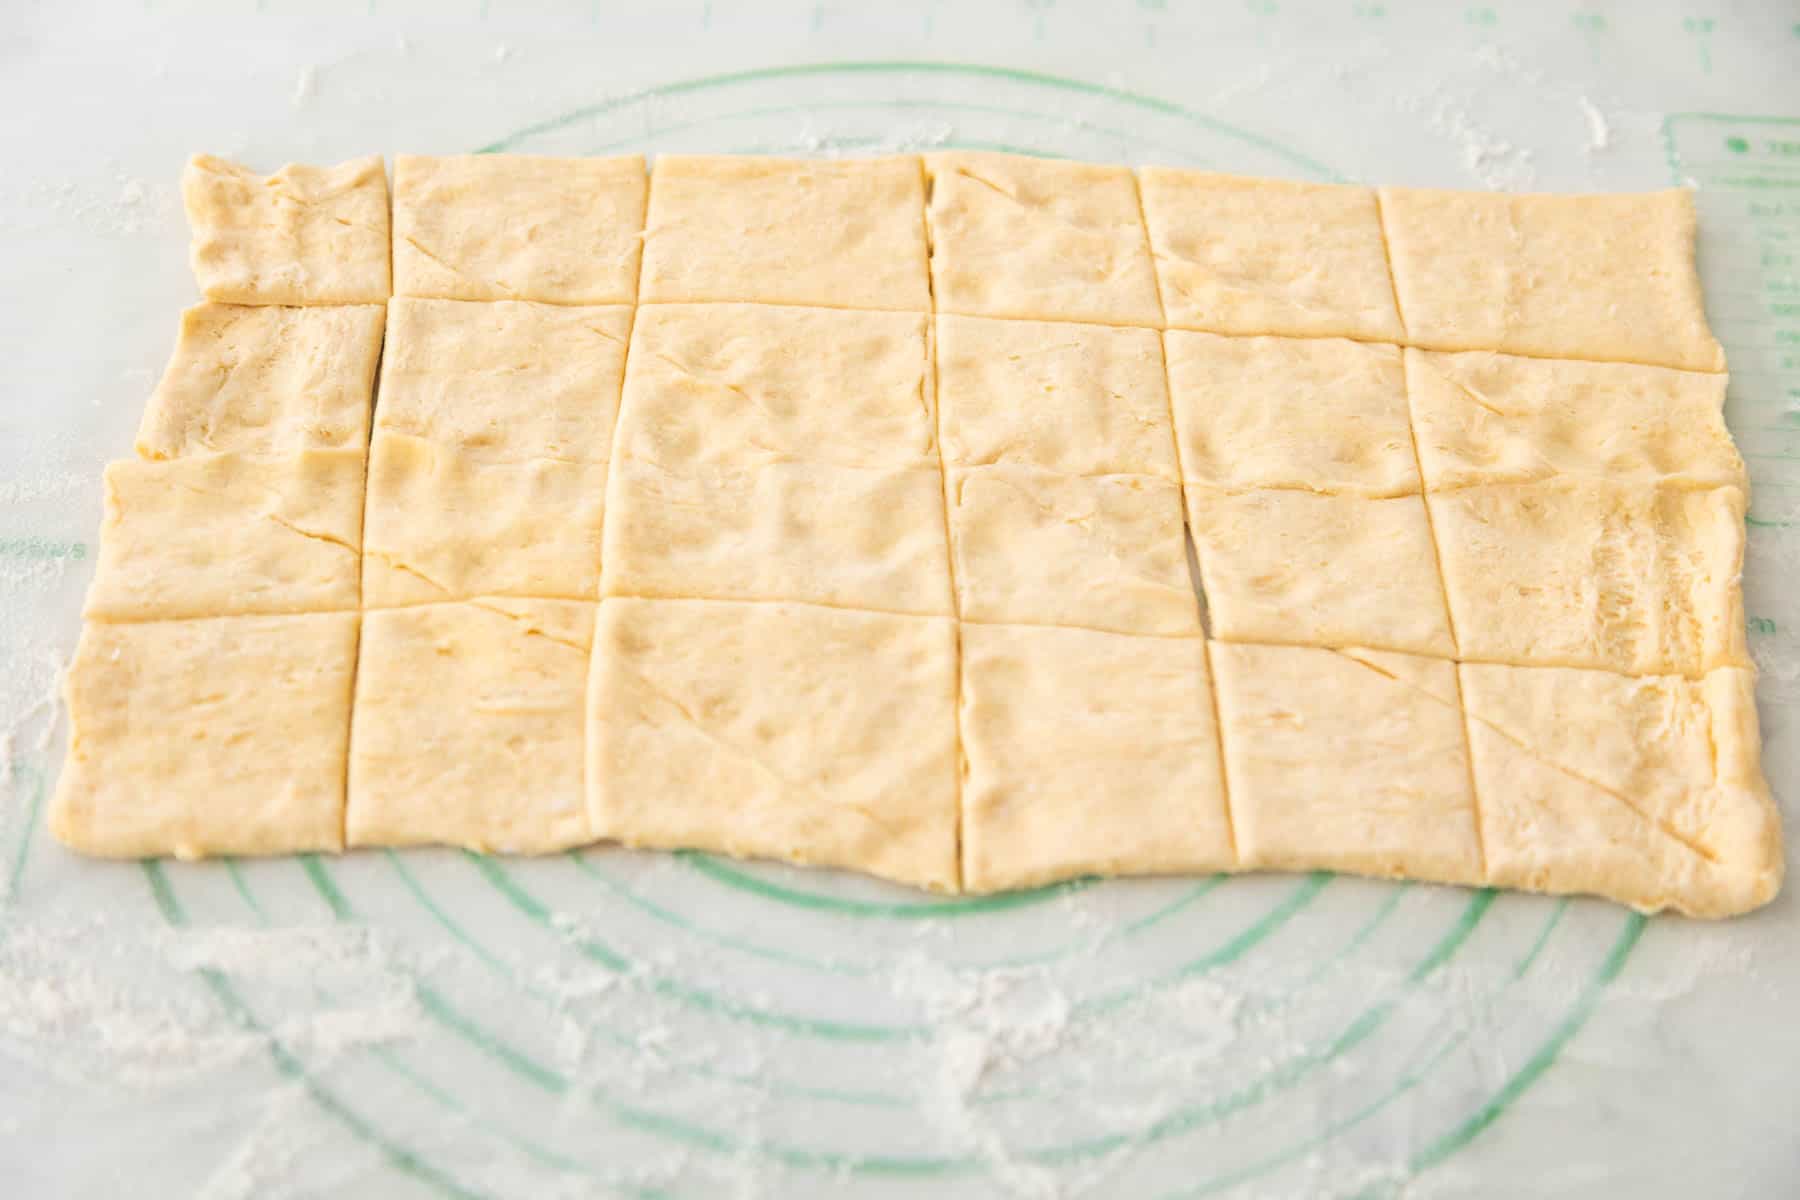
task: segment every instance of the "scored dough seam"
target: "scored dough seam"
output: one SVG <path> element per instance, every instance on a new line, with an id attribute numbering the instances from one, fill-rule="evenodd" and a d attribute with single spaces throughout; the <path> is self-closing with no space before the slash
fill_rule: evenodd
<path id="1" fill-rule="evenodd" d="M 357 698 L 359 693 L 361 660 L 364 647 L 367 550 L 366 546 L 357 556 L 358 583 L 356 643 L 351 666 L 344 741 L 343 798 L 339 814 L 339 847 L 347 847 L 349 843 L 350 770 Z M 363 478 L 363 499 L 358 535 L 359 542 L 364 540 L 369 506 L 369 473 L 375 424 L 388 341 L 393 329 L 388 308 L 384 306 L 382 340 L 370 382 L 369 418 L 365 425 L 366 435 L 362 446 Z M 388 186 L 388 198 L 390 227 L 392 222 L 393 188 Z M 392 240 L 389 236 L 389 277 L 391 294 L 392 266 Z"/>
<path id="2" fill-rule="evenodd" d="M 1190 525 L 1186 490 L 1187 472 L 1182 456 L 1173 400 L 1174 383 L 1170 366 L 1167 340 L 1168 318 L 1162 290 L 1163 272 L 1155 269 L 1156 251 L 1150 237 L 1142 189 L 1137 170 L 1128 173 L 1138 208 L 1146 252 L 1151 256 L 1161 327 L 1158 338 L 1169 420 L 1168 427 L 1175 459 L 1185 557 L 1190 554 L 1197 569 L 1199 550 Z M 1209 624 L 1210 606 L 1204 590 L 1203 575 L 1196 569 L 1189 572 L 1189 583 L 1193 590 L 1207 675 L 1207 688 L 1214 726 L 1214 742 L 1218 765 L 1228 844 L 1233 862 L 1241 867 L 1242 859 L 1238 849 L 1228 769 L 1225 756 L 1221 706 L 1218 693 L 1218 678 L 1211 654 L 1212 639 Z"/>
<path id="3" fill-rule="evenodd" d="M 1463 718 L 1469 753 L 1470 772 L 1473 776 L 1472 723 L 1478 721 L 1485 728 L 1512 744 L 1533 761 L 1607 795 L 1620 803 L 1645 824 L 1689 851 L 1710 862 L 1718 862 L 1715 854 L 1636 806 L 1622 793 L 1544 755 L 1532 746 L 1495 723 L 1471 712 L 1463 700 L 1459 669 L 1457 675 L 1458 701 L 1456 705 L 1400 676 L 1385 670 L 1343 649 L 1326 647 L 1332 652 L 1391 681 L 1423 698 L 1447 708 L 1456 708 Z M 1477 809 L 1478 846 L 1481 842 L 1479 832 L 1479 813 Z"/>
<path id="4" fill-rule="evenodd" d="M 929 312 L 926 327 L 926 350 L 930 392 L 929 402 L 933 408 L 934 439 L 942 499 L 946 559 L 953 620 L 953 729 L 955 741 L 955 821 L 954 836 L 955 892 L 963 892 L 964 803 L 965 779 L 967 772 L 962 730 L 963 662 L 963 627 L 952 537 L 950 481 L 944 456 L 942 400 L 939 390 L 938 322 L 939 316 L 932 265 L 935 245 L 930 209 L 935 183 L 921 156 L 917 161 L 922 180 L 924 201 L 920 216 L 924 235 L 925 265 Z M 921 388 L 927 385 L 922 377 Z"/>
<path id="5" fill-rule="evenodd" d="M 592 714 L 588 711 L 599 657 L 605 642 L 602 630 L 601 612 L 606 594 L 604 579 L 607 557 L 604 551 L 605 525 L 613 510 L 612 490 L 619 477 L 620 442 L 619 431 L 623 427 L 631 347 L 635 340 L 635 323 L 641 305 L 649 228 L 648 224 L 655 174 L 653 166 L 646 173 L 642 225 L 636 237 L 639 259 L 619 375 L 619 399 L 608 437 L 607 481 L 603 496 L 599 536 L 602 549 L 592 599 L 595 617 L 592 642 L 582 688 L 582 747 L 583 795 L 590 844 L 600 838 L 599 817 L 598 772 L 591 767 L 596 754 Z"/>
<path id="6" fill-rule="evenodd" d="M 1452 645 L 1453 661 L 1460 662 L 1461 643 L 1457 633 L 1454 613 L 1448 601 L 1449 589 L 1429 498 L 1426 478 L 1419 448 L 1409 369 L 1409 355 L 1401 349 L 1401 383 L 1405 395 L 1407 426 L 1418 480 L 1420 505 L 1423 510 L 1433 553 L 1434 566 Z M 1463 700 L 1459 666 L 1456 670 L 1457 705 L 1465 741 L 1465 764 L 1469 785 L 1480 878 L 1489 878 L 1480 799 L 1473 763 L 1473 739 L 1467 707 Z M 1399 291 L 1386 214 L 1380 190 L 1376 188 L 1375 199 L 1386 272 L 1402 338 L 1410 341 Z"/>

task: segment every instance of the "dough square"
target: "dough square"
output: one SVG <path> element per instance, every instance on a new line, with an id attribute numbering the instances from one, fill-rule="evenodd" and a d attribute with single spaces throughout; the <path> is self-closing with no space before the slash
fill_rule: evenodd
<path id="1" fill-rule="evenodd" d="M 1724 667 L 1693 679 L 1676 676 L 1631 677 L 1608 671 L 1465 664 L 1459 669 L 1470 722 L 1474 766 L 1491 883 L 1536 891 L 1596 893 L 1649 911 L 1669 906 L 1694 916 L 1730 916 L 1759 906 L 1776 895 L 1783 872 L 1779 818 L 1762 773 L 1752 670 Z"/>
<path id="2" fill-rule="evenodd" d="M 1374 496 L 1396 496 L 1421 490 L 1409 418 L 1405 373 L 1398 347 L 1334 338 L 1232 337 L 1172 330 L 1165 334 L 1172 401 L 1184 476 L 1191 481 L 1227 488 L 1277 487 Z"/>
<path id="3" fill-rule="evenodd" d="M 160 460 L 209 453 L 287 454 L 308 450 L 365 448 L 368 442 L 377 362 L 381 356 L 385 310 L 379 305 L 293 307 L 232 305 L 206 302 L 184 311 L 176 347 L 141 421 L 135 449 L 142 458 Z"/>
<path id="4" fill-rule="evenodd" d="M 962 628 L 961 735 L 967 766 L 962 803 L 963 887 L 975 893 L 1020 888 L 1083 875 L 1227 871 L 1235 866 L 1204 642 L 1195 638 L 1145 638 L 1079 629 L 968 624 Z"/>
<path id="5" fill-rule="evenodd" d="M 191 231 L 190 264 L 202 292 L 211 301 L 257 305 L 363 304 L 385 302 L 390 295 L 388 190 L 383 159 L 372 155 L 329 167 L 288 164 L 267 178 L 220 158 L 198 154 L 188 161 L 182 180 L 183 199 Z"/>
<path id="6" fill-rule="evenodd" d="M 1707 326 L 1695 258 L 1696 220 L 1691 194 L 1684 188 L 1634 195 L 1532 195 L 1389 188 L 1379 194 L 1392 254 L 1395 284 L 1410 344 L 1438 350 L 1494 350 L 1536 356 L 1636 362 L 1704 371 L 1722 371 L 1725 356 Z"/>
<path id="7" fill-rule="evenodd" d="M 1480 484 L 1519 483 L 1574 476 L 1642 484 L 1663 482 L 1689 486 L 1745 486 L 1745 470 L 1723 418 L 1727 376 L 1632 364 L 1540 359 L 1489 352 L 1441 353 L 1408 349 L 1406 368 L 1420 459 L 1429 489 L 1438 490 Z"/>
<path id="8" fill-rule="evenodd" d="M 601 532 L 607 464 L 540 459 L 515 462 L 487 462 L 425 440 L 385 433 L 375 437 L 371 456 L 363 563 L 364 605 L 375 608 L 498 595 L 587 600 L 596 599 L 601 558 Z"/>
<path id="9" fill-rule="evenodd" d="M 1401 336 L 1375 192 L 1366 187 L 1252 178 L 1148 166 L 1137 173 L 1168 327 L 1223 333 L 1349 337 L 1398 343 Z"/>
<path id="10" fill-rule="evenodd" d="M 1162 313 L 1135 181 L 1128 168 L 997 153 L 949 152 L 924 156 L 930 187 L 931 274 L 937 311 L 1007 318 L 1051 318 L 1118 325 L 1161 326 Z"/>
<path id="11" fill-rule="evenodd" d="M 118 857 L 278 854 L 341 849 L 347 745 L 358 636 L 358 614 L 351 612 L 86 625 L 64 684 L 72 736 L 48 823 L 57 840 L 82 853 Z"/>
<path id="12" fill-rule="evenodd" d="M 1161 342 L 1154 330 L 1063 322 L 1017 321 L 941 315 L 936 320 L 937 385 L 941 412 L 944 462 L 963 467 L 998 465 L 1033 467 L 1073 475 L 1132 474 L 1178 479 Z"/>
<path id="13" fill-rule="evenodd" d="M 483 852 L 546 853 L 591 841 L 584 784 L 584 702 L 596 604 L 487 596 L 481 599 L 370 612 L 364 619 L 348 774 L 347 841 L 350 846 L 449 844 Z"/>
<path id="14" fill-rule="evenodd" d="M 95 619 L 140 620 L 355 609 L 358 605 L 364 470 L 362 452 L 331 449 L 261 459 L 233 453 L 159 461 L 125 460 L 111 463 L 104 474 L 105 506 L 96 574 L 87 597 L 85 615 Z"/>
<path id="15" fill-rule="evenodd" d="M 432 440 L 475 459 L 516 462 L 539 457 L 603 463 L 608 459 L 625 364 L 633 310 L 626 306 L 582 307 L 509 301 L 471 302 L 397 298 L 391 304 L 375 430 Z"/>
<path id="16" fill-rule="evenodd" d="M 601 605 L 588 708 L 588 796 L 595 835 L 635 847 L 678 847 L 852 869 L 945 893 L 957 889 L 957 810 L 956 633 L 954 621 L 795 605 L 608 598 Z"/>
<path id="17" fill-rule="evenodd" d="M 1187 566 L 1180 488 L 1166 480 L 1135 476 L 1074 477 L 1015 467 L 989 467 L 949 472 L 950 522 L 961 617 L 970 621 L 1077 626 L 1125 633 L 1199 635 L 1199 607 Z"/>
<path id="18" fill-rule="evenodd" d="M 930 615 L 953 614 L 945 535 L 943 481 L 937 467 L 888 472 L 785 460 L 747 467 L 693 466 L 677 471 L 624 456 L 614 464 L 605 535 L 604 591 L 607 596 L 691 597 L 731 600 L 792 601 Z"/>
<path id="19" fill-rule="evenodd" d="M 1457 699 L 1456 665 L 1448 661 L 1376 650 L 1211 643 L 1237 850 L 1245 868 L 1316 869 L 1474 885 L 1484 880 L 1464 723 Z"/>
<path id="20" fill-rule="evenodd" d="M 1443 557 L 1445 587 L 1464 659 L 1525 665 L 1593 667 L 1635 674 L 1699 674 L 1714 667 L 1748 663 L 1740 581 L 1744 544 L 1745 497 L 1736 487 L 1701 490 L 1615 485 L 1586 479 L 1524 485 L 1491 485 L 1430 494 L 1429 501 Z"/>
<path id="21" fill-rule="evenodd" d="M 1336 647 L 1359 646 L 1449 658 L 1456 654 L 1430 524 L 1420 495 L 1374 498 L 1282 490 L 1235 492 L 1190 483 L 1186 489 L 1189 524 L 1194 538 L 1214 636 L 1227 640 Z"/>
<path id="22" fill-rule="evenodd" d="M 917 156 L 828 161 L 739 156 L 660 155 L 654 164 L 641 284 L 643 301 L 732 301 L 929 311 L 924 174 Z"/>
<path id="23" fill-rule="evenodd" d="M 675 469 L 692 464 L 742 467 L 768 461 L 800 460 L 879 469 L 938 465 L 929 319 L 925 314 L 743 304 L 669 304 L 643 307 L 638 312 L 619 434 L 622 452 Z"/>
<path id="24" fill-rule="evenodd" d="M 594 158 L 517 155 L 460 155 L 440 157 L 398 155 L 394 163 L 393 259 L 395 294 L 461 300 L 524 300 L 576 305 L 631 304 L 635 298 L 648 180 L 642 155 Z"/>

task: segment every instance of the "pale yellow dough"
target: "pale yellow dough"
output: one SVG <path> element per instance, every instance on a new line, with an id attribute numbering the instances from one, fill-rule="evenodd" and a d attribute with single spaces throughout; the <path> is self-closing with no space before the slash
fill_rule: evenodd
<path id="1" fill-rule="evenodd" d="M 589 708 L 589 794 L 595 835 L 636 846 L 679 847 L 848 868 L 938 891 L 957 889 L 957 809 L 956 630 L 953 621 L 789 605 L 608 598 L 601 607 Z"/>
<path id="2" fill-rule="evenodd" d="M 936 321 L 937 384 L 946 464 L 967 467 L 998 465 L 1034 467 L 1070 475 L 1137 474 L 1178 480 L 1161 343 L 1155 330 L 1072 323 L 985 319 L 941 314 Z"/>
<path id="3" fill-rule="evenodd" d="M 354 609 L 358 606 L 364 467 L 361 451 L 332 449 L 262 459 L 238 454 L 210 455 L 155 462 L 128 460 L 112 463 L 105 472 L 106 502 L 98 564 L 84 613 L 90 618 L 136 620 Z"/>
<path id="4" fill-rule="evenodd" d="M 365 616 L 351 741 L 346 835 L 349 846 L 448 844 L 485 852 L 546 853 L 591 841 L 584 786 L 584 700 L 595 614 L 594 604 L 488 596 L 474 600 L 373 612 Z"/>
<path id="5" fill-rule="evenodd" d="M 952 615 L 942 475 L 936 467 L 886 471 L 787 461 L 740 467 L 697 465 L 678 471 L 623 457 L 614 466 L 606 527 L 604 587 L 608 596 L 696 597 L 743 600 L 784 600 L 922 614 Z"/>
<path id="6" fill-rule="evenodd" d="M 394 291 L 398 295 L 464 300 L 525 300 L 577 305 L 626 304 L 634 302 L 648 185 L 644 157 L 562 158 L 521 155 L 464 155 L 441 157 L 401 155 L 395 159 L 393 214 Z"/>
<path id="7" fill-rule="evenodd" d="M 1419 495 L 1379 499 L 1275 489 L 1235 493 L 1190 483 L 1185 493 L 1214 635 L 1226 640 L 1367 647 L 1446 657 L 1455 652 L 1427 511 Z"/>
<path id="8" fill-rule="evenodd" d="M 1449 354 L 1407 350 L 1406 369 L 1420 460 L 1429 489 L 1578 476 L 1624 483 L 1670 483 L 1685 486 L 1746 485 L 1745 469 L 1723 420 L 1726 376 L 1631 364 L 1547 360 L 1485 352 Z"/>
<path id="9" fill-rule="evenodd" d="M 504 301 L 478 303 L 397 298 L 390 304 L 388 339 L 382 362 L 380 402 L 375 421 L 376 431 L 428 439 L 483 461 L 514 462 L 543 458 L 602 463 L 608 459 L 633 318 L 629 306 L 583 307 Z"/>
<path id="10" fill-rule="evenodd" d="M 181 184 L 191 233 L 190 262 L 203 295 L 214 301 L 258 305 L 336 305 L 386 302 L 390 295 L 388 190 L 383 159 L 373 155 L 326 168 L 291 164 L 266 177 L 214 156 L 197 155 L 190 159 Z"/>
<path id="11" fill-rule="evenodd" d="M 72 737 L 48 823 L 57 840 L 83 853 L 119 857 L 279 854 L 341 849 L 346 755 L 358 631 L 355 612 L 118 624 L 90 623 L 85 627 L 65 684 Z"/>
<path id="12" fill-rule="evenodd" d="M 192 455 L 235 452 L 272 456 L 319 449 L 364 449 L 368 440 L 377 360 L 382 350 L 384 311 L 379 305 L 293 307 L 232 305 L 207 302 L 184 311 L 177 345 L 142 419 L 136 443 L 137 454 L 147 459 L 169 459 Z"/>
<path id="13" fill-rule="evenodd" d="M 375 437 L 370 458 L 363 568 L 364 604 L 376 608 L 493 595 L 596 599 L 601 558 L 601 531 L 607 469 L 606 464 L 540 459 L 512 462 L 484 461 L 422 439 L 384 433 Z"/>
<path id="14" fill-rule="evenodd" d="M 1260 179 L 1148 166 L 1137 173 L 1168 327 L 1241 335 L 1340 336 L 1391 342 L 1402 339 L 1374 190 L 1365 187 Z"/>
<path id="15" fill-rule="evenodd" d="M 973 893 L 1025 887 L 1082 875 L 1220 871 L 1235 867 L 1204 643 L 1200 638 L 1141 638 L 1077 629 L 965 624 L 962 631 L 961 730 L 967 769 L 962 796 L 962 886 Z"/>
<path id="16" fill-rule="evenodd" d="M 1685 188 L 1637 195 L 1521 195 L 1392 188 L 1380 192 L 1400 306 L 1410 344 L 1438 350 L 1490 350 L 1545 357 L 1636 362 L 1706 371 L 1723 370 L 1724 354 L 1707 326 L 1695 262 L 1696 219 L 1691 195 Z"/>
<path id="17" fill-rule="evenodd" d="M 947 152 L 924 157 L 931 190 L 928 213 L 935 306 L 938 312 L 1013 318 L 1049 318 L 1157 328 L 1161 323 L 1161 308 L 1135 181 L 1127 168 L 994 153 Z"/>
<path id="18" fill-rule="evenodd" d="M 734 301 L 930 311 L 925 225 L 925 190 L 922 163 L 914 156 L 835 161 L 665 154 L 658 157 L 653 170 L 640 297 L 644 301 Z"/>
<path id="19" fill-rule="evenodd" d="M 1443 558 L 1445 586 L 1463 659 L 1524 665 L 1596 667 L 1637 674 L 1699 674 L 1717 666 L 1747 664 L 1740 575 L 1744 546 L 1745 496 L 1736 488 L 1693 490 L 1571 480 L 1533 484 L 1480 486 L 1429 495 L 1429 502 Z"/>
<path id="20" fill-rule="evenodd" d="M 1179 487 L 1162 479 L 1133 476 L 1072 477 L 1018 467 L 989 467 L 949 471 L 950 522 L 961 617 L 971 621 L 1066 625 L 1128 633 L 1199 635 L 1199 611 L 1187 567 Z"/>
<path id="21" fill-rule="evenodd" d="M 1483 883 L 1484 871 L 1454 662 L 1379 651 L 1216 643 L 1211 644 L 1237 848 L 1244 867 L 1268 869 L 1316 869 L 1474 885 Z"/>
<path id="22" fill-rule="evenodd" d="M 1753 672 L 1742 668 L 1719 668 L 1698 679 L 1666 676 L 1630 677 L 1604 671 L 1464 664 L 1460 669 L 1468 712 L 1491 884 L 1541 891 L 1598 893 L 1650 911 L 1668 907 L 1699 917 L 1728 916 L 1757 907 L 1775 896 L 1783 876 L 1779 818 L 1761 772 Z"/>
<path id="23" fill-rule="evenodd" d="M 639 311 L 619 432 L 621 453 L 674 469 L 692 465 L 748 466 L 759 462 L 804 461 L 880 469 L 936 467 L 937 454 L 928 317 L 922 314 L 734 304 L 647 306 Z"/>
<path id="24" fill-rule="evenodd" d="M 1172 330 L 1165 335 L 1173 409 L 1184 477 L 1193 482 L 1234 489 L 1273 487 L 1384 497 L 1419 492 L 1420 483 L 1409 422 L 1405 376 L 1398 348 L 1334 338 L 1232 337 Z"/>

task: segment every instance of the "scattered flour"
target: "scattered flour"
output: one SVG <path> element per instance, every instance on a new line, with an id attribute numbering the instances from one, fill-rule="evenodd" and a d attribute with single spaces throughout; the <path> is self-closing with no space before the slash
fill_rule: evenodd
<path id="1" fill-rule="evenodd" d="M 1589 154 L 1608 150 L 1612 145 L 1612 130 L 1606 115 L 1586 94 L 1578 96 L 1579 104 L 1587 123 L 1588 137 L 1585 148 Z"/>

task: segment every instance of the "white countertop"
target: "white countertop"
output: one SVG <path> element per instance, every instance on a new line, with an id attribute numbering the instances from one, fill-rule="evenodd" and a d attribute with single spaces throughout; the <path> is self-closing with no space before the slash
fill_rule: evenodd
<path id="1" fill-rule="evenodd" d="M 1747 590 L 1770 780 L 1793 820 L 1800 781 L 1800 15 L 1790 4 L 1246 2 L 810 4 L 677 3 L 631 18 L 615 3 L 178 3 L 16 5 L 0 16 L 0 350 L 0 874 L 0 1192 L 10 1196 L 550 1196 L 1073 1195 L 1766 1197 L 1800 1192 L 1800 899 L 1724 925 L 1641 918 L 1614 906 L 1315 877 L 1109 883 L 957 905 L 830 874 L 611 850 L 534 862 L 427 853 L 152 868 L 76 860 L 44 835 L 41 807 L 63 749 L 54 678 L 73 645 L 99 517 L 101 464 L 124 454 L 193 288 L 176 183 L 186 153 L 207 149 L 261 167 L 378 152 L 747 150 L 822 154 L 973 145 L 1314 178 L 1553 191 L 1699 185 L 1709 311 L 1734 368 L 1728 416 L 1755 481 Z"/>

